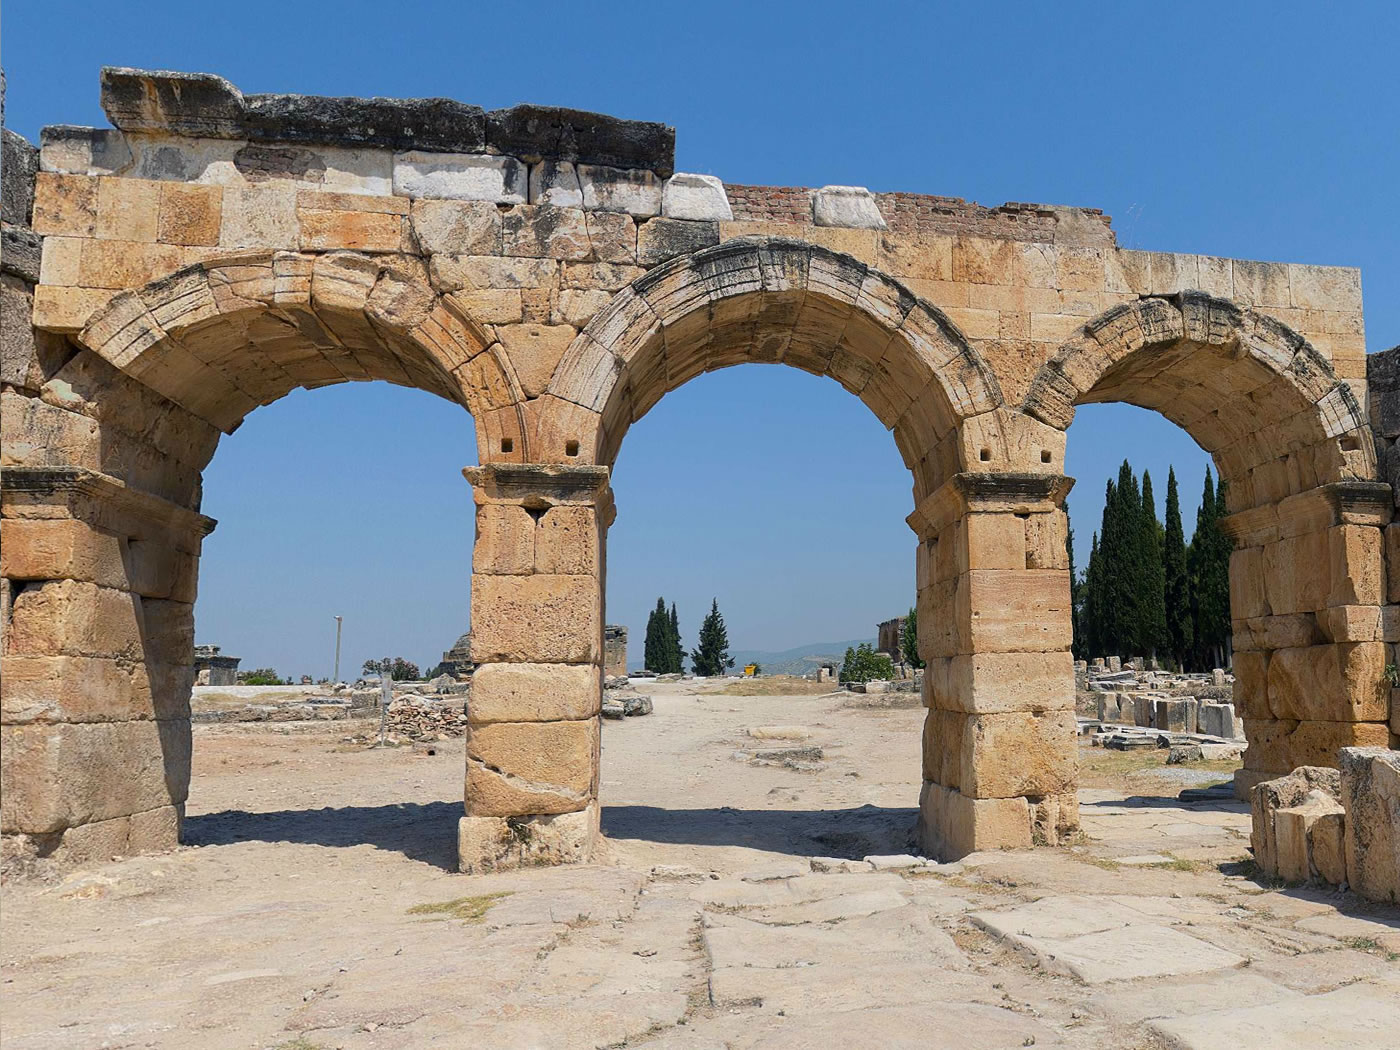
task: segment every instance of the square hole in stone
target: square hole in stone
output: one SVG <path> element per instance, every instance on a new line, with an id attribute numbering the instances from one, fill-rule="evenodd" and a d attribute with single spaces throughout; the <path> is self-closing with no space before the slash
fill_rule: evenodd
<path id="1" fill-rule="evenodd" d="M 576 457 L 579 453 L 579 441 L 575 440 L 566 440 L 565 451 L 567 456 L 572 457 Z"/>
<path id="2" fill-rule="evenodd" d="M 507 437 L 503 437 L 501 440 L 501 453 L 509 453 L 513 452 L 513 438 Z"/>

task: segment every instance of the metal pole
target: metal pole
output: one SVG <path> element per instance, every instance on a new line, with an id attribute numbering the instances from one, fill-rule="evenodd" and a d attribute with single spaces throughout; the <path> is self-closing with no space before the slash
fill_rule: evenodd
<path id="1" fill-rule="evenodd" d="M 331 683 L 333 686 L 339 683 L 339 669 L 341 645 L 342 616 L 336 615 L 334 618 L 337 624 L 336 633 L 336 640 L 334 670 Z"/>
<path id="2" fill-rule="evenodd" d="M 393 699 L 391 673 L 386 670 L 381 670 L 381 716 L 379 732 L 379 742 L 378 746 L 383 747 L 386 741 L 386 731 L 387 711 Z"/>

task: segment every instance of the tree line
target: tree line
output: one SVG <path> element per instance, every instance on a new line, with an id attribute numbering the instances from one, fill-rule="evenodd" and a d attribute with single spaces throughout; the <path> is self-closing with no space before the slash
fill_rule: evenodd
<path id="1" fill-rule="evenodd" d="M 1107 655 L 1157 657 L 1163 655 L 1181 669 L 1203 670 L 1226 665 L 1230 638 L 1229 561 L 1232 545 L 1219 524 L 1225 513 L 1225 483 L 1207 469 L 1194 532 L 1189 544 L 1185 542 L 1175 470 L 1169 469 L 1164 523 L 1158 520 L 1150 472 L 1143 470 L 1140 483 L 1127 459 L 1122 462 L 1117 479 L 1108 480 L 1101 527 L 1092 538 L 1089 564 L 1082 574 L 1075 575 L 1072 550 L 1073 530 L 1069 530 L 1075 656 L 1085 660 Z"/>
<path id="2" fill-rule="evenodd" d="M 649 616 L 644 639 L 644 667 L 659 674 L 683 673 L 685 652 L 681 639 L 676 603 L 672 602 L 668 611 L 664 597 L 659 597 L 655 608 Z M 696 647 L 690 654 L 694 674 L 701 676 L 720 676 L 735 665 L 729 655 L 726 625 L 715 599 L 700 628 Z"/>

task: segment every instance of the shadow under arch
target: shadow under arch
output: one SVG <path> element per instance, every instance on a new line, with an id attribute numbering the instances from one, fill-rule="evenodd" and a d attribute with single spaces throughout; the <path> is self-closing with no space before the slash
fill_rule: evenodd
<path id="1" fill-rule="evenodd" d="M 77 337 L 78 342 L 120 371 L 224 433 L 232 433 L 248 413 L 300 387 L 308 389 L 350 381 L 381 380 L 430 392 L 465 407 L 475 419 L 479 454 L 514 446 L 514 455 L 497 451 L 489 458 L 506 462 L 522 459 L 524 444 L 519 403 L 524 399 L 511 364 L 490 330 L 481 326 L 450 296 L 437 294 L 417 261 L 342 251 L 318 253 L 277 251 L 238 254 L 189 266 L 138 289 L 120 292 L 94 314 Z"/>
<path id="2" fill-rule="evenodd" d="M 772 238 L 742 238 L 671 260 L 635 280 L 591 320 L 566 351 L 544 395 L 530 405 L 531 459 L 542 462 L 612 464 L 628 428 L 671 390 L 704 372 L 742 363 L 781 363 L 833 379 L 860 398 L 892 433 L 904 462 L 914 475 L 916 500 L 961 468 L 957 432 L 962 419 L 1000 409 L 1004 400 L 997 378 L 986 361 L 940 310 L 865 263 L 807 242 Z"/>

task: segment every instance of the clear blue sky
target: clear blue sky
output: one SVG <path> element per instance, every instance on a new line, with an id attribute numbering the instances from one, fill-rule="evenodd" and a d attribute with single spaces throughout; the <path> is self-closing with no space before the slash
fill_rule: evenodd
<path id="1" fill-rule="evenodd" d="M 219 72 L 247 91 L 454 97 L 491 108 L 528 100 L 676 124 L 678 168 L 746 184 L 851 184 L 967 197 L 990 205 L 1012 199 L 1103 207 L 1126 247 L 1362 267 L 1370 350 L 1400 343 L 1400 260 L 1393 196 L 1400 164 L 1400 94 L 1394 66 L 1400 11 L 1393 3 L 959 4 L 737 4 L 485 5 L 457 3 L 213 4 L 9 0 L 1 22 L 9 126 L 33 140 L 44 123 L 105 124 L 97 96 L 102 64 Z M 614 476 L 620 513 L 609 551 L 609 618 L 640 632 L 658 593 L 677 599 L 688 644 L 711 595 L 719 597 L 736 648 L 771 648 L 873 635 L 874 623 L 907 607 L 913 596 L 909 482 L 890 437 L 862 405 L 834 384 L 783 368 L 749 366 L 704 377 L 671 394 L 629 434 Z M 431 663 L 465 625 L 472 525 L 469 492 L 458 470 L 474 458 L 470 421 L 454 406 L 417 392 L 370 384 L 299 393 L 252 415 L 207 471 L 205 509 L 222 522 L 207 544 L 197 617 L 199 638 L 286 673 L 329 673 L 334 613 L 346 615 L 346 668 L 387 652 Z M 1176 463 L 1189 520 L 1207 460 L 1186 435 L 1155 415 L 1122 406 L 1088 406 L 1071 429 L 1067 470 L 1080 480 L 1070 501 L 1082 551 L 1100 514 L 1104 482 L 1124 456 L 1152 471 L 1161 502 L 1168 463 Z"/>

